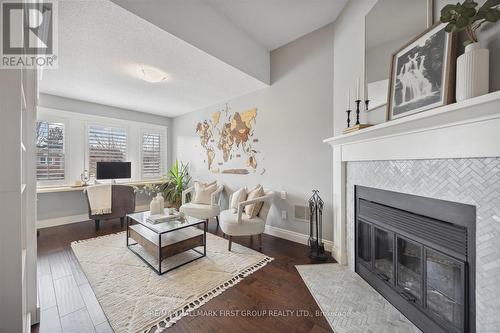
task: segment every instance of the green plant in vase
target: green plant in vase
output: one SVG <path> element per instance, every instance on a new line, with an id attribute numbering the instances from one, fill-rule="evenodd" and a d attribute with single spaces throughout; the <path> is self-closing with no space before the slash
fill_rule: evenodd
<path id="1" fill-rule="evenodd" d="M 149 183 L 137 188 L 136 192 L 143 194 L 147 195 L 147 196 L 151 197 L 155 195 L 160 191 L 160 185 L 158 184 Z"/>
<path id="2" fill-rule="evenodd" d="M 464 31 L 466 33 L 467 39 L 464 43 L 465 46 L 478 42 L 477 33 L 478 29 L 486 22 L 495 23 L 500 20 L 500 0 L 488 0 L 477 10 L 478 3 L 471 0 L 465 0 L 463 3 L 451 4 L 444 6 L 441 11 L 440 21 L 447 24 L 444 30 L 451 33 Z"/>
<path id="3" fill-rule="evenodd" d="M 177 159 L 174 164 L 163 179 L 166 181 L 160 185 L 160 189 L 162 192 L 165 199 L 174 207 L 179 208 L 181 204 L 182 200 L 182 193 L 188 186 L 191 180 L 189 172 L 189 165 L 181 162 L 180 165 Z"/>
<path id="4" fill-rule="evenodd" d="M 456 99 L 458 102 L 489 93 L 489 50 L 485 48 L 481 48 L 478 42 L 478 30 L 486 23 L 494 24 L 500 20 L 500 0 L 486 0 L 483 5 L 478 8 L 479 4 L 471 0 L 466 0 L 462 3 L 445 5 L 441 11 L 440 21 L 446 24 L 445 31 L 449 33 L 464 32 L 468 39 L 464 42 L 465 48 L 465 52 L 457 58 L 456 75 Z"/>

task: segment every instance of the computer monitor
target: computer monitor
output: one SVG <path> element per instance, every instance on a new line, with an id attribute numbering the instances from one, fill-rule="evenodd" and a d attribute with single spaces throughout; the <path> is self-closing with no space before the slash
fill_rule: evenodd
<path id="1" fill-rule="evenodd" d="M 96 179 L 100 180 L 103 179 L 131 179 L 131 162 L 97 162 L 96 167 Z"/>

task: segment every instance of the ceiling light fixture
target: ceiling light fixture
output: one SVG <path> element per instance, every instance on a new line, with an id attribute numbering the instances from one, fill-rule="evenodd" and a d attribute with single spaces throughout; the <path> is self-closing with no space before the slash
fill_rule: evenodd
<path id="1" fill-rule="evenodd" d="M 141 77 L 141 79 L 147 82 L 153 83 L 157 83 L 165 81 L 167 78 L 167 74 L 163 71 L 157 68 L 150 66 L 142 65 L 139 69 L 139 73 Z"/>

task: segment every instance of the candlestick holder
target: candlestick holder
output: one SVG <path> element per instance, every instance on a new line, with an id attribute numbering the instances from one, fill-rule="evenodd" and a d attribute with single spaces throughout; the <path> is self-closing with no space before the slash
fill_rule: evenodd
<path id="1" fill-rule="evenodd" d="M 350 109 L 346 111 L 347 115 L 347 128 L 351 127 L 350 126 L 350 121 L 351 123 L 350 115 L 351 111 Z"/>
<path id="2" fill-rule="evenodd" d="M 368 111 L 369 109 L 369 105 L 370 99 L 369 101 L 368 99 L 364 101 L 365 105 L 365 111 Z"/>
<path id="3" fill-rule="evenodd" d="M 361 99 L 360 101 L 359 99 L 355 101 L 356 105 L 356 121 L 355 125 L 359 125 L 360 123 L 360 107 Z"/>

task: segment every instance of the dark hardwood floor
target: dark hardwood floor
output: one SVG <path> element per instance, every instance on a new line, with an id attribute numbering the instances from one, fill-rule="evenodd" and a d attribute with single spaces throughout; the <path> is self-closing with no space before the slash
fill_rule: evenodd
<path id="1" fill-rule="evenodd" d="M 295 265 L 312 263 L 307 254 L 307 247 L 290 241 L 263 234 L 263 253 L 276 259 L 199 308 L 194 314 L 183 318 L 166 331 L 170 333 L 185 332 L 308 332 L 313 333 L 332 332 L 325 318 L 317 314 L 319 308 L 296 270 Z M 72 241 L 91 238 L 121 231 L 119 220 L 102 223 L 100 232 L 95 232 L 93 223 L 87 222 L 42 229 L 38 238 L 38 272 L 41 313 L 41 323 L 33 327 L 32 332 L 40 333 L 77 332 L 113 332 L 95 296 L 70 247 Z M 253 241 L 248 237 L 235 237 L 234 242 L 258 250 L 258 242 L 256 236 Z M 210 233 L 216 234 L 216 224 L 211 222 L 209 228 Z M 244 311 L 245 315 L 232 315 L 237 311 Z M 220 310 L 227 310 L 227 316 L 220 315 Z M 248 316 L 251 311 L 261 316 Z M 219 228 L 218 235 L 222 235 Z"/>

